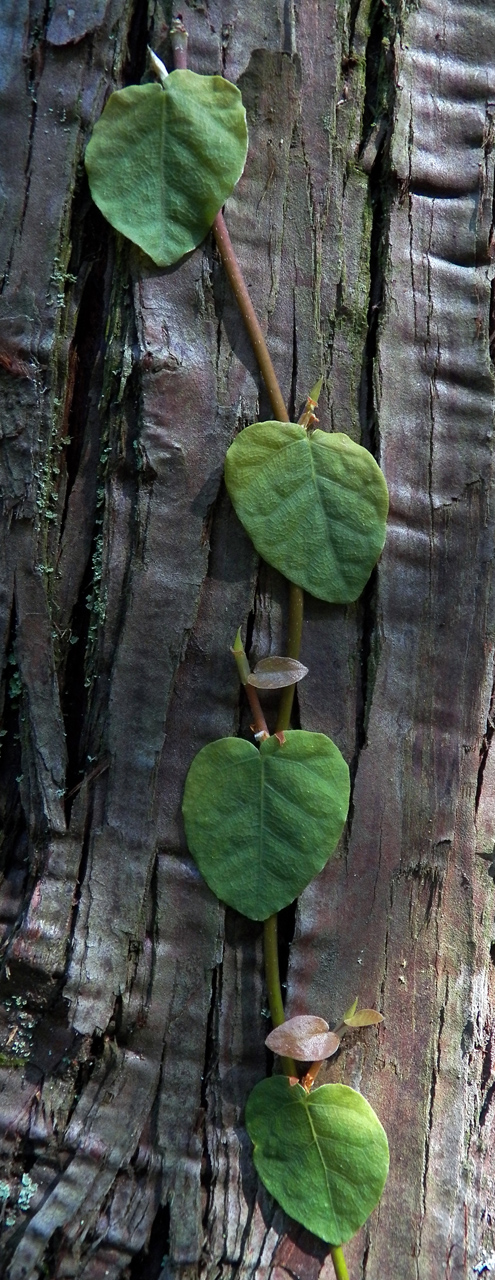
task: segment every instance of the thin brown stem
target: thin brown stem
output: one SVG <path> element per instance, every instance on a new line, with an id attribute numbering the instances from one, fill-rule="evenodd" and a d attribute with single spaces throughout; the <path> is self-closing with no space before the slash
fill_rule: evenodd
<path id="1" fill-rule="evenodd" d="M 221 255 L 224 267 L 235 296 L 251 341 L 255 355 L 267 389 L 275 418 L 283 422 L 289 422 L 289 416 L 261 328 L 251 301 L 221 210 L 215 218 L 212 229 Z M 172 23 L 170 33 L 175 69 L 187 69 L 187 33 L 181 19 L 175 18 Z"/>
<path id="2" fill-rule="evenodd" d="M 257 692 L 254 686 L 246 683 L 250 672 L 249 663 L 243 646 L 239 629 L 231 651 L 235 659 L 240 680 L 244 688 L 255 721 L 251 727 L 258 740 L 263 740 L 270 736 Z"/>
<path id="3" fill-rule="evenodd" d="M 289 422 L 289 416 L 259 322 L 253 307 L 222 213 L 218 212 L 213 224 L 213 231 L 222 259 L 224 267 L 246 326 L 261 373 L 265 383 L 276 421 Z"/>
<path id="4" fill-rule="evenodd" d="M 265 717 L 264 716 L 256 689 L 250 684 L 244 685 L 245 691 L 253 717 L 253 723 L 251 727 L 254 734 L 258 741 L 263 740 L 270 736 Z"/>
<path id="5" fill-rule="evenodd" d="M 310 1091 L 319 1072 L 324 1064 L 324 1061 L 317 1061 L 312 1063 L 306 1074 L 304 1076 L 301 1081 L 303 1088 L 308 1092 Z"/>
<path id="6" fill-rule="evenodd" d="M 174 65 L 174 69 L 179 70 L 187 70 L 187 50 L 188 34 L 184 25 L 180 18 L 174 18 L 171 23 L 170 36 L 172 46 Z"/>

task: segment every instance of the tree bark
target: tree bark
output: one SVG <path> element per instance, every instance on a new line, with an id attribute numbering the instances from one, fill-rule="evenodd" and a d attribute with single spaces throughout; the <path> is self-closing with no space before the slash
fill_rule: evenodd
<path id="1" fill-rule="evenodd" d="M 212 239 L 179 265 L 161 271 L 110 230 L 92 205 L 82 165 L 84 147 L 110 88 L 141 80 L 148 42 L 172 65 L 162 9 L 129 0 L 75 0 L 73 5 L 6 0 L 0 10 L 3 115 L 0 334 L 1 457 L 0 643 L 2 648 L 0 802 L 2 832 L 0 1068 L 2 1268 L 10 1280 L 73 1276 L 81 1280 L 222 1277 L 329 1280 L 333 1270 L 326 1246 L 289 1220 L 257 1183 L 241 1116 L 250 1089 L 266 1072 L 262 929 L 222 908 L 203 883 L 186 849 L 179 808 L 187 768 L 203 744 L 247 727 L 230 648 L 239 625 L 248 630 L 252 659 L 283 650 L 288 588 L 279 575 L 261 565 L 231 509 L 222 481 L 223 456 L 236 430 L 271 411 Z M 379 567 L 358 605 L 337 608 L 307 598 L 302 658 L 310 672 L 297 697 L 301 726 L 330 734 L 351 764 L 354 787 L 349 827 L 336 856 L 281 921 L 289 1013 L 314 1012 L 336 1022 L 355 996 L 385 1014 L 383 1027 L 354 1036 L 321 1075 L 362 1089 L 388 1130 L 392 1168 L 381 1206 L 346 1250 L 351 1280 L 455 1280 L 494 1269 L 493 882 L 488 873 L 495 836 L 493 533 L 493 146 L 495 122 L 494 16 L 487 0 L 425 0 L 421 6 L 336 0 L 236 5 L 230 0 L 184 1 L 192 70 L 225 75 L 241 87 L 251 133 L 248 165 L 224 213 L 293 418 L 321 373 L 320 427 L 347 432 L 373 450 L 384 470 L 392 497 L 388 539 Z"/>

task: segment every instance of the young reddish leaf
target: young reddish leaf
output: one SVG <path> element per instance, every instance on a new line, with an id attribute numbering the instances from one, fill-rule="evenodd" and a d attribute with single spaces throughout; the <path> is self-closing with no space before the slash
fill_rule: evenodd
<path id="1" fill-rule="evenodd" d="M 353 1013 L 350 1017 L 346 1016 L 343 1020 L 347 1026 L 356 1027 L 360 1027 L 376 1025 L 383 1021 L 383 1015 L 372 1009 L 362 1009 L 357 1012 Z"/>
<path id="2" fill-rule="evenodd" d="M 329 1030 L 328 1025 L 325 1020 L 317 1016 L 309 1015 L 301 1015 L 290 1019 L 272 1031 L 265 1040 L 265 1044 L 273 1052 L 280 1055 L 291 1057 L 299 1061 L 322 1061 L 329 1057 L 337 1051 L 340 1043 L 339 1037 Z"/>
<path id="3" fill-rule="evenodd" d="M 298 661 L 287 657 L 272 656 L 261 660 L 247 679 L 247 683 L 259 689 L 275 689 L 290 686 L 300 681 L 308 672 L 308 668 Z"/>

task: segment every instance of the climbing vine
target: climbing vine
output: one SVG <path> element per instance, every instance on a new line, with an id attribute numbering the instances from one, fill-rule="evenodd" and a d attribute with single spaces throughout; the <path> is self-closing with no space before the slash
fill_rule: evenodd
<path id="1" fill-rule="evenodd" d="M 198 76 L 186 67 L 187 36 L 179 19 L 171 28 L 176 68 L 170 75 L 155 54 L 149 55 L 157 81 L 113 92 L 87 146 L 86 166 L 93 198 L 112 226 L 135 243 L 159 266 L 170 265 L 198 246 L 212 228 L 270 395 L 274 420 L 246 426 L 228 448 L 224 479 L 235 511 L 260 555 L 290 582 L 288 654 L 262 660 L 252 672 L 238 631 L 232 651 L 253 717 L 254 743 L 233 737 L 209 743 L 195 756 L 184 784 L 183 815 L 189 849 L 210 889 L 224 902 L 251 919 L 264 922 L 266 979 L 273 1029 L 265 1043 L 281 1060 L 283 1070 L 257 1083 L 246 1103 L 246 1127 L 253 1143 L 255 1168 L 266 1187 L 291 1216 L 330 1245 L 337 1278 L 348 1275 L 341 1247 L 366 1220 L 380 1198 L 388 1171 L 388 1143 L 378 1117 L 360 1093 L 340 1083 L 314 1087 L 321 1064 L 335 1052 L 347 1030 L 378 1023 L 382 1016 L 373 1010 L 357 1010 L 357 1000 L 332 1031 L 322 1017 L 307 1014 L 285 1021 L 278 963 L 277 913 L 296 898 L 333 855 L 346 821 L 350 794 L 349 768 L 336 745 L 325 734 L 290 728 L 294 687 L 307 673 L 299 657 L 305 591 L 330 603 L 347 603 L 358 599 L 383 548 L 388 507 L 386 480 L 371 454 L 344 434 L 319 431 L 315 414 L 321 386 L 312 387 L 299 423 L 291 422 L 220 211 L 243 171 L 247 153 L 246 119 L 239 90 L 220 76 Z M 265 689 L 282 689 L 276 732 L 269 734 L 259 695 Z"/>

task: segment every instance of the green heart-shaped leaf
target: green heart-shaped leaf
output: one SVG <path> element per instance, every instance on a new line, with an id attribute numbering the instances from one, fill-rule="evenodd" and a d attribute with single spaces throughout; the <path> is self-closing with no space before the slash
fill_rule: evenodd
<path id="1" fill-rule="evenodd" d="M 182 806 L 188 846 L 207 884 L 220 899 L 251 919 L 264 920 L 293 901 L 325 864 L 337 845 L 347 814 L 349 799 L 349 769 L 336 745 L 323 734 L 289 730 L 282 745 L 275 735 L 262 742 L 259 750 L 241 738 L 217 740 L 203 748 L 194 759 L 187 776 Z"/>
<path id="2" fill-rule="evenodd" d="M 250 425 L 240 433 L 227 452 L 225 468 L 226 485 L 237 514 L 261 556 L 290 580 L 315 596 L 334 603 L 344 603 L 357 600 L 383 548 L 388 508 L 388 493 L 384 476 L 370 453 L 342 433 L 308 432 L 298 424 L 268 422 Z"/>
<path id="3" fill-rule="evenodd" d="M 176 70 L 167 77 L 163 87 L 156 83 L 130 87 L 113 93 L 107 103 L 86 150 L 85 162 L 93 199 L 112 226 L 139 246 L 160 266 L 168 266 L 193 249 L 204 239 L 217 213 L 231 193 L 243 170 L 247 152 L 247 131 L 245 114 L 239 89 L 220 76 L 201 76 L 187 70 Z"/>
<path id="4" fill-rule="evenodd" d="M 286 1077 L 274 1076 L 257 1084 L 248 1099 L 246 1110 L 246 1126 L 254 1147 L 254 1162 L 262 1182 L 288 1214 L 326 1242 L 338 1246 L 348 1241 L 363 1224 L 380 1199 L 388 1172 L 389 1155 L 386 1135 L 374 1111 L 361 1095 L 349 1087 L 338 1084 L 323 1085 L 308 1094 L 300 1085 L 291 1086 Z"/>

